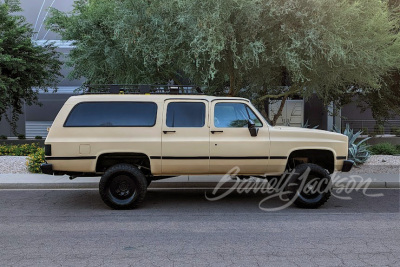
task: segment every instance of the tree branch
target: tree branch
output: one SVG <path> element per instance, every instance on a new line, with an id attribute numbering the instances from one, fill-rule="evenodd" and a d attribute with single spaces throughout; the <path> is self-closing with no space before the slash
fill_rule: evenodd
<path id="1" fill-rule="evenodd" d="M 266 95 L 259 98 L 259 100 L 264 100 L 268 98 L 270 98 L 277 99 L 282 97 L 286 97 L 286 98 L 293 94 L 301 92 L 300 91 L 300 87 L 296 86 L 291 86 L 289 90 L 286 92 L 276 95 Z"/>

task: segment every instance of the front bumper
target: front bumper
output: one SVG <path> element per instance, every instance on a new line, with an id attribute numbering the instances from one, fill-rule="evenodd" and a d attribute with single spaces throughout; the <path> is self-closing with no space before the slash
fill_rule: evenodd
<path id="1" fill-rule="evenodd" d="M 42 173 L 47 174 L 53 175 L 53 173 L 54 173 L 52 164 L 44 163 L 40 165 L 40 170 L 41 168 Z"/>
<path id="2" fill-rule="evenodd" d="M 342 172 L 349 172 L 352 168 L 354 164 L 354 161 L 350 160 L 344 160 L 343 166 L 342 168 Z"/>

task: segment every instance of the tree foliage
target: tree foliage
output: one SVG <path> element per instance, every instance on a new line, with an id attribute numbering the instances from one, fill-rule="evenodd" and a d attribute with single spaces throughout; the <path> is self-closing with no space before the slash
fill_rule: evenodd
<path id="1" fill-rule="evenodd" d="M 372 112 L 374 117 L 379 121 L 387 119 L 400 114 L 400 69 L 397 67 L 386 74 L 383 78 L 382 89 L 380 90 L 375 90 L 367 92 L 358 92 L 358 105 L 364 110 L 370 108 Z M 391 13 L 394 17 L 398 16 L 400 9 L 400 2 L 397 0 L 389 0 L 388 2 Z M 395 32 L 400 32 L 400 24 L 398 23 L 396 24 L 393 30 Z"/>
<path id="2" fill-rule="evenodd" d="M 22 112 L 23 103 L 30 105 L 38 103 L 37 99 L 38 89 L 42 89 L 47 91 L 49 87 L 55 87 L 57 83 L 57 78 L 60 74 L 61 63 L 58 59 L 59 53 L 55 51 L 54 47 L 50 45 L 38 46 L 32 43 L 31 38 L 33 32 L 30 24 L 26 23 L 25 19 L 21 16 L 13 15 L 12 12 L 20 11 L 18 3 L 16 0 L 0 3 L 0 120 L 2 115 L 10 122 L 15 134 L 16 124 L 19 116 Z M 12 115 L 10 118 L 5 111 L 12 109 Z M 32 87 L 36 88 L 34 91 Z"/>
<path id="3" fill-rule="evenodd" d="M 74 10 L 70 13 L 63 13 L 53 9 L 48 25 L 60 33 L 65 39 L 76 40 L 77 47 L 71 54 L 70 63 L 75 69 L 72 74 L 73 78 L 86 77 L 90 83 L 158 83 L 173 79 L 179 82 L 187 81 L 206 86 L 215 94 L 244 95 L 260 102 L 267 98 L 286 99 L 295 95 L 307 97 L 314 93 L 327 104 L 333 102 L 339 106 L 348 102 L 351 95 L 360 94 L 366 99 L 385 95 L 387 88 L 385 78 L 389 72 L 397 70 L 399 65 L 400 43 L 398 31 L 394 30 L 399 22 L 398 13 L 390 12 L 387 1 L 373 0 L 213 0 L 194 1 L 190 0 L 153 1 L 141 0 L 130 1 L 80 0 L 75 2 Z"/>

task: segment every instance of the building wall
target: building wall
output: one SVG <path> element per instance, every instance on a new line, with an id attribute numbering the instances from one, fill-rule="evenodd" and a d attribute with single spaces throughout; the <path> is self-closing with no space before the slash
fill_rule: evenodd
<path id="1" fill-rule="evenodd" d="M 361 108 L 357 107 L 356 100 L 358 99 L 353 99 L 353 102 L 342 107 L 342 128 L 344 128 L 348 123 L 350 127 L 356 131 L 360 130 L 367 131 L 367 133 L 372 133 L 376 131 L 375 127 L 377 123 L 373 116 L 371 109 L 367 109 L 363 112 Z M 383 123 L 384 129 L 384 134 L 392 134 L 394 127 L 400 127 L 400 116 L 394 116 Z"/>
<path id="2" fill-rule="evenodd" d="M 20 0 L 21 6 L 23 10 L 20 14 L 26 17 L 28 23 L 32 24 L 33 28 L 36 33 L 33 37 L 33 40 L 57 40 L 62 39 L 56 33 L 49 31 L 45 28 L 44 21 L 49 15 L 48 9 L 52 7 L 64 12 L 72 11 L 73 5 L 74 0 Z"/>
<path id="3" fill-rule="evenodd" d="M 308 125 L 309 123 L 310 127 L 318 126 L 318 129 L 326 129 L 328 128 L 327 121 L 327 117 L 328 115 L 326 109 L 323 105 L 321 101 L 315 96 L 311 96 L 305 103 L 304 108 L 304 115 L 305 123 L 308 119 Z"/>
<path id="4" fill-rule="evenodd" d="M 353 102 L 342 107 L 342 115 L 344 120 L 374 120 L 372 113 L 370 109 L 368 109 L 364 112 L 362 112 L 361 108 L 357 107 L 357 105 Z"/>
<path id="5" fill-rule="evenodd" d="M 65 102 L 72 94 L 39 94 L 39 100 L 42 104 L 42 106 L 35 105 L 31 106 L 25 106 L 26 111 L 25 116 L 26 121 L 53 121 L 64 104 Z"/>
<path id="6" fill-rule="evenodd" d="M 12 129 L 8 122 L 6 120 L 4 114 L 0 119 L 0 135 L 4 135 L 8 137 L 12 136 L 16 136 L 13 133 Z M 16 130 L 17 134 L 25 134 L 25 116 L 26 112 L 24 107 L 22 110 L 24 114 L 20 115 L 19 119 L 17 122 L 17 126 Z M 11 112 L 10 109 L 7 113 L 8 117 L 11 118 Z"/>

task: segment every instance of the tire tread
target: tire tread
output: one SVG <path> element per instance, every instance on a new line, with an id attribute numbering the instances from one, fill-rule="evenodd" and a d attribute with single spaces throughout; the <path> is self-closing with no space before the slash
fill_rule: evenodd
<path id="1" fill-rule="evenodd" d="M 110 167 L 104 174 L 101 178 L 99 184 L 99 191 L 101 198 L 104 202 L 106 204 L 110 207 L 114 209 L 132 209 L 136 208 L 142 204 L 145 198 L 146 193 L 147 189 L 147 181 L 144 175 L 138 168 L 134 166 L 129 164 L 121 163 L 122 164 L 117 164 Z M 107 193 L 107 188 L 109 180 L 117 173 L 124 172 L 130 174 L 135 180 L 137 187 L 137 197 L 133 201 L 126 205 L 120 205 L 110 200 Z"/>
<path id="2" fill-rule="evenodd" d="M 328 171 L 320 166 L 316 164 L 310 163 L 304 163 L 306 164 L 301 164 L 295 167 L 295 172 L 299 174 L 299 175 L 292 176 L 290 181 L 288 181 L 287 185 L 288 185 L 295 182 L 295 180 L 309 168 L 314 172 L 320 173 L 325 178 L 329 178 L 331 184 L 331 179 Z M 328 192 L 324 193 L 323 197 L 317 202 L 312 203 L 310 202 L 306 202 L 299 198 L 296 199 L 294 203 L 297 207 L 301 208 L 314 209 L 318 208 L 325 204 L 327 202 L 331 195 L 331 191 L 329 190 Z M 290 191 L 294 192 L 289 188 L 284 189 Z M 289 196 L 294 198 L 294 195 Z"/>

